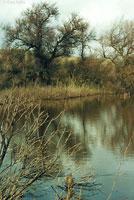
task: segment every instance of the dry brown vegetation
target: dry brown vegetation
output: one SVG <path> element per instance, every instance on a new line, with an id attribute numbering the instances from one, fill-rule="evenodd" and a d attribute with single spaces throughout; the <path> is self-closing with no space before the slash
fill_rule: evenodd
<path id="1" fill-rule="evenodd" d="M 3 97 L 10 95 L 12 95 L 13 101 L 16 101 L 16 99 L 24 99 L 28 101 L 38 101 L 51 100 L 70 99 L 70 98 L 83 97 L 95 95 L 106 92 L 101 90 L 97 88 L 95 89 L 94 87 L 93 89 L 88 87 L 82 86 L 84 87 L 77 87 L 73 85 L 71 85 L 66 87 L 60 86 L 54 86 L 56 87 L 50 86 L 42 87 L 38 86 L 32 87 L 23 88 L 19 88 L 9 89 L 1 91 L 0 96 L 0 100 L 1 104 L 3 101 Z"/>
<path id="2" fill-rule="evenodd" d="M 26 9 L 22 14 L 20 18 L 15 21 L 14 26 L 10 25 L 3 25 L 2 28 L 5 34 L 4 47 L 6 48 L 0 50 L 0 69 L 1 75 L 0 86 L 0 90 L 15 87 L 34 87 L 34 89 L 30 89 L 31 95 L 40 96 L 45 99 L 60 99 L 73 97 L 86 96 L 93 92 L 89 88 L 94 88 L 97 93 L 96 88 L 103 90 L 111 91 L 116 94 L 127 96 L 130 96 L 134 94 L 133 75 L 134 61 L 134 22 L 129 20 L 118 20 L 96 39 L 96 34 L 94 29 L 89 25 L 91 24 L 78 15 L 73 13 L 69 19 L 57 27 L 52 23 L 59 14 L 59 11 L 57 7 L 48 3 L 42 2 L 44 3 L 34 4 L 32 8 Z M 42 87 L 51 85 L 55 88 L 47 87 L 42 89 Z M 91 45 L 97 43 L 96 48 Z M 29 89 L 26 89 L 25 94 L 27 94 Z M 40 88 L 35 88 L 35 86 L 40 86 Z"/>
<path id="3" fill-rule="evenodd" d="M 1 126 L 0 135 L 0 166 L 1 170 L 0 177 L 0 199 L 5 200 L 10 199 L 17 199 L 23 195 L 25 190 L 38 179 L 45 176 L 49 176 L 55 178 L 61 171 L 63 166 L 57 164 L 57 161 L 61 155 L 68 139 L 70 138 L 72 132 L 68 132 L 65 127 L 62 126 L 59 119 L 56 131 L 50 131 L 50 126 L 55 120 L 59 118 L 61 114 L 54 119 L 48 120 L 49 116 L 41 110 L 39 103 L 36 106 L 31 103 L 28 106 L 27 102 L 22 102 L 18 101 L 18 104 L 13 102 L 11 96 L 7 97 L 1 106 L 0 128 Z M 51 155 L 49 151 L 49 146 L 52 145 L 55 150 L 55 154 Z M 76 146 L 70 150 L 68 148 L 68 157 L 78 148 Z M 43 135 L 40 135 L 39 129 L 46 123 Z M 66 139 L 64 144 L 61 143 L 63 135 L 67 135 Z M 55 141 L 56 137 L 58 139 L 56 144 Z"/>
<path id="4" fill-rule="evenodd" d="M 54 185 L 57 178 L 61 174 L 64 167 L 64 163 L 71 158 L 71 156 L 78 152 L 80 149 L 80 143 L 76 144 L 71 147 L 67 145 L 72 137 L 72 132 L 70 128 L 62 124 L 61 119 L 63 113 L 61 113 L 54 118 L 50 119 L 48 115 L 42 108 L 41 104 L 29 101 L 23 97 L 19 98 L 11 95 L 7 95 L 0 106 L 1 115 L 0 118 L 0 200 L 13 200 L 23 198 L 24 194 L 26 194 L 29 187 L 38 180 L 43 179 L 45 183 L 47 177 L 51 178 L 53 182 L 51 186 Z M 80 187 L 84 184 L 84 187 L 92 188 L 92 184 L 85 183 L 79 183 L 77 179 L 77 184 L 76 182 L 70 187 L 66 186 L 67 182 L 64 187 L 60 186 L 60 188 L 65 188 L 65 189 L 66 195 L 61 192 L 62 196 L 58 196 L 58 199 L 62 199 L 63 195 L 65 195 L 65 199 L 71 199 L 70 192 L 71 188 L 75 185 Z M 66 152 L 66 156 L 62 163 L 60 159 L 63 153 Z M 81 194 L 76 197 L 76 199 L 80 199 Z M 81 178 L 80 180 L 87 180 L 84 176 L 84 179 Z M 92 175 L 86 177 L 88 178 L 92 178 Z M 55 196 L 59 195 L 57 192 Z M 66 189 L 68 187 L 68 191 Z"/>

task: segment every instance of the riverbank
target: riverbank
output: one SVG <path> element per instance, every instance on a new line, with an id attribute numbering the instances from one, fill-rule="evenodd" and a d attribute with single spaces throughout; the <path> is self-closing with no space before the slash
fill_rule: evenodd
<path id="1" fill-rule="evenodd" d="M 0 99 L 2 102 L 3 97 L 8 96 L 12 96 L 14 100 L 22 97 L 27 99 L 28 100 L 40 101 L 49 100 L 58 100 L 75 98 L 80 97 L 84 97 L 96 95 L 100 94 L 104 94 L 107 92 L 98 88 L 92 88 L 83 86 L 81 87 L 77 87 L 73 85 L 71 85 L 66 87 L 64 86 L 48 86 L 42 87 L 38 86 L 32 87 L 23 88 L 25 87 L 19 88 L 7 89 L 0 92 Z M 112 92 L 111 93 L 112 95 Z"/>

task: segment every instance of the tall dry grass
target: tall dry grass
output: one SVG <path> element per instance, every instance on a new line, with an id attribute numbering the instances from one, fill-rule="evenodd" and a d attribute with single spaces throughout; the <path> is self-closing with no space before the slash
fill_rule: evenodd
<path id="1" fill-rule="evenodd" d="M 84 86 L 79 87 L 72 84 L 73 85 L 65 86 L 48 86 L 42 87 L 38 86 L 23 88 L 17 88 L 4 90 L 0 92 L 0 101 L 2 102 L 3 97 L 8 95 L 11 94 L 14 99 L 22 98 L 22 97 L 27 99 L 28 100 L 49 100 L 56 100 L 74 98 L 79 97 L 83 97 L 100 94 L 105 92 L 103 91 L 98 88 L 91 88 Z"/>

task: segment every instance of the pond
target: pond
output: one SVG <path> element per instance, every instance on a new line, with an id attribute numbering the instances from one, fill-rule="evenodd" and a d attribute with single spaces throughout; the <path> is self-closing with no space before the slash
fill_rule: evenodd
<path id="1" fill-rule="evenodd" d="M 95 200 L 97 199 L 102 200 L 107 199 L 111 196 L 111 199 L 134 199 L 134 192 L 133 188 L 134 178 L 134 98 L 127 99 L 123 99 L 115 97 L 102 97 L 97 97 L 87 98 L 81 99 L 77 99 L 64 102 L 54 102 L 52 108 L 50 106 L 47 113 L 57 113 L 65 108 L 65 111 L 63 121 L 70 124 L 73 128 L 74 139 L 74 143 L 81 143 L 82 149 L 79 153 L 75 155 L 75 158 L 72 162 L 72 166 L 77 169 L 81 163 L 85 169 L 88 165 L 89 172 L 95 174 L 96 183 L 102 183 L 101 191 L 95 195 L 91 195 L 89 199 Z"/>
<path id="2" fill-rule="evenodd" d="M 47 113 L 48 113 L 50 119 L 57 116 L 60 112 L 65 111 L 61 118 L 61 121 L 66 127 L 71 128 L 72 138 L 66 144 L 67 148 L 71 148 L 76 145 L 80 145 L 79 151 L 69 157 L 70 158 L 66 160 L 67 154 L 65 149 L 60 158 L 60 162 L 64 167 L 62 174 L 58 177 L 57 181 L 64 179 L 67 174 L 72 173 L 75 179 L 76 179 L 87 174 L 93 174 L 96 176 L 92 179 L 93 183 L 95 180 L 95 187 L 90 192 L 86 190 L 82 189 L 83 195 L 85 195 L 84 199 L 97 200 L 112 199 L 116 200 L 117 199 L 123 200 L 128 199 L 134 199 L 134 192 L 133 188 L 134 178 L 134 98 L 125 99 L 112 96 L 95 96 L 87 98 L 81 98 L 63 101 L 52 101 L 44 102 L 41 109 Z M 51 200 L 55 199 L 55 193 L 51 186 L 53 179 L 46 179 L 39 180 L 37 184 L 31 186 L 24 195 L 25 200 L 37 199 L 42 200 Z M 52 156 L 55 152 L 55 147 L 53 144 L 49 146 L 49 152 Z M 26 118 L 21 118 L 16 126 L 21 127 Z M 17 140 L 24 140 L 23 134 L 21 133 Z M 40 129 L 40 134 L 43 134 L 44 124 Z M 55 123 L 51 129 L 56 129 L 56 125 Z M 63 144 L 66 138 L 62 138 Z"/>

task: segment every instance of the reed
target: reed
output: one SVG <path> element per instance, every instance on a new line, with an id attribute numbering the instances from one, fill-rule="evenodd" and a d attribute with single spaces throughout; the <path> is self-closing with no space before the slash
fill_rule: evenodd
<path id="1" fill-rule="evenodd" d="M 97 88 L 90 88 L 85 86 L 81 86 L 81 87 L 73 85 L 68 85 L 70 86 L 48 86 L 42 87 L 38 86 L 23 88 L 24 87 L 20 88 L 9 89 L 1 91 L 0 96 L 0 100 L 1 102 L 4 96 L 9 96 L 7 95 L 12 94 L 12 97 L 14 100 L 22 97 L 30 100 L 31 99 L 39 101 L 40 99 L 41 101 L 48 100 L 54 100 L 67 99 L 90 96 L 104 93 L 105 92 Z"/>

